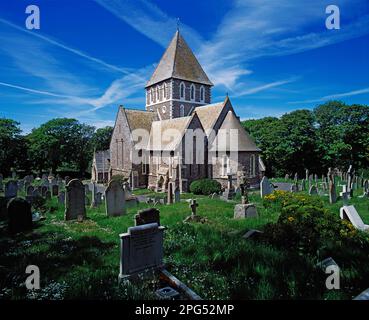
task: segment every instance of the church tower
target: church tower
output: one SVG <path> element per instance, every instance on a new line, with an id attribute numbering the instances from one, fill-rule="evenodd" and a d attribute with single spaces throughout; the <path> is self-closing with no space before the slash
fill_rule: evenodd
<path id="1" fill-rule="evenodd" d="M 211 103 L 211 88 L 213 85 L 199 63 L 192 51 L 187 44 L 178 30 L 174 36 L 150 79 L 145 87 L 146 91 L 146 111 L 156 112 L 161 120 L 176 118 L 190 115 L 196 107 Z"/>

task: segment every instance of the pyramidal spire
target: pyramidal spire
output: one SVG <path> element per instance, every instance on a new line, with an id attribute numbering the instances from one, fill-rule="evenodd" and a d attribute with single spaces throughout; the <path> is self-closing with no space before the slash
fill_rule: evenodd
<path id="1" fill-rule="evenodd" d="M 147 87 L 168 79 L 172 78 L 189 81 L 213 86 L 213 84 L 208 77 L 190 48 L 180 33 L 178 28 L 175 34 L 166 50 L 152 76 L 145 87 Z"/>

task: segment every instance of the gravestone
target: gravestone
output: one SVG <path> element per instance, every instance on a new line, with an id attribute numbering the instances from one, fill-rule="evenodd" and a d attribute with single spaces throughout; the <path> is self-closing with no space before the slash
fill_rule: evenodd
<path id="1" fill-rule="evenodd" d="M 309 195 L 317 195 L 318 193 L 318 191 L 315 185 L 312 185 L 309 189 Z"/>
<path id="2" fill-rule="evenodd" d="M 174 193 L 174 201 L 175 203 L 179 203 L 180 201 L 180 188 L 178 187 L 176 187 Z"/>
<path id="3" fill-rule="evenodd" d="M 18 186 L 17 181 L 13 180 L 9 180 L 5 185 L 5 197 L 8 198 L 8 199 L 17 197 L 18 190 Z"/>
<path id="4" fill-rule="evenodd" d="M 330 167 L 328 171 L 329 187 L 329 200 L 330 204 L 332 204 L 336 203 L 337 199 L 336 188 L 334 176 L 334 174 Z"/>
<path id="5" fill-rule="evenodd" d="M 47 186 L 42 186 L 41 190 L 41 194 L 44 198 L 45 197 L 47 192 L 49 189 Z"/>
<path id="6" fill-rule="evenodd" d="M 150 208 L 139 211 L 135 216 L 135 226 L 144 225 L 144 224 L 157 223 L 160 227 L 160 211 L 157 209 L 153 208 Z"/>
<path id="7" fill-rule="evenodd" d="M 126 214 L 126 204 L 125 202 L 126 198 L 125 191 L 122 185 L 119 181 L 113 180 L 111 180 L 105 192 L 106 206 L 106 212 L 107 216 L 120 216 Z"/>
<path id="8" fill-rule="evenodd" d="M 294 183 L 295 184 L 291 184 L 290 191 L 293 192 L 298 192 L 298 185 Z"/>
<path id="9" fill-rule="evenodd" d="M 32 197 L 37 198 L 35 197 L 40 197 L 40 193 L 38 189 L 34 189 L 33 194 L 32 192 Z"/>
<path id="10" fill-rule="evenodd" d="M 220 198 L 226 201 L 231 200 L 233 198 L 234 194 L 234 188 L 232 183 L 233 175 L 228 173 L 227 178 L 228 176 L 227 187 Z"/>
<path id="11" fill-rule="evenodd" d="M 254 217 L 258 217 L 257 209 L 256 208 L 254 204 L 250 203 L 244 203 L 247 201 L 243 200 L 245 199 L 243 196 L 243 199 L 242 203 L 240 204 L 235 205 L 234 212 L 234 219 L 241 219 Z"/>
<path id="12" fill-rule="evenodd" d="M 356 209 L 353 205 L 348 205 L 350 206 L 344 206 L 340 208 L 340 215 L 341 219 L 350 221 L 355 228 L 364 231 L 368 231 L 369 229 L 369 225 L 364 224 L 364 223 L 361 218 Z"/>
<path id="13" fill-rule="evenodd" d="M 31 206 L 26 200 L 19 198 L 14 198 L 9 201 L 7 206 L 8 216 L 9 221 L 8 224 L 8 229 L 11 234 L 27 231 L 32 229 L 32 217 Z"/>
<path id="14" fill-rule="evenodd" d="M 120 249 L 121 254 L 120 257 L 120 268 L 119 279 L 123 280 L 132 275 L 147 271 L 158 270 L 163 268 L 163 241 L 164 227 L 160 226 L 156 223 L 152 223 L 128 228 L 128 232 L 120 235 L 121 244 Z"/>
<path id="15" fill-rule="evenodd" d="M 304 179 L 302 179 L 300 187 L 301 191 L 306 191 L 306 180 Z"/>
<path id="16" fill-rule="evenodd" d="M 32 196 L 34 191 L 35 190 L 33 186 L 28 186 L 27 190 L 26 191 L 26 195 L 28 196 Z"/>
<path id="17" fill-rule="evenodd" d="M 51 200 L 51 191 L 47 190 L 49 191 L 46 191 L 45 195 L 45 199 L 47 200 Z"/>
<path id="18" fill-rule="evenodd" d="M 96 184 L 94 181 L 92 184 L 92 191 L 91 204 L 91 208 L 97 207 L 98 205 L 96 199 L 96 195 L 97 191 Z"/>
<path id="19" fill-rule="evenodd" d="M 309 179 L 309 171 L 307 168 L 305 171 L 305 180 L 308 181 Z"/>
<path id="20" fill-rule="evenodd" d="M 86 218 L 85 199 L 85 189 L 81 181 L 77 179 L 72 179 L 66 187 L 65 204 L 65 220 L 73 220 L 78 219 L 78 220 Z"/>
<path id="21" fill-rule="evenodd" d="M 274 189 L 266 176 L 264 176 L 261 181 L 260 184 L 260 192 L 261 198 L 265 197 L 265 196 L 270 194 L 272 193 Z"/>
<path id="22" fill-rule="evenodd" d="M 173 198 L 174 194 L 174 184 L 175 183 L 171 182 L 168 184 L 167 197 L 167 203 L 168 205 L 173 204 L 174 200 Z"/>
<path id="23" fill-rule="evenodd" d="M 58 203 L 61 205 L 65 205 L 65 193 L 66 192 L 62 191 L 58 194 L 57 198 L 58 196 Z"/>
<path id="24" fill-rule="evenodd" d="M 344 205 L 347 205 L 350 198 L 350 191 L 349 193 L 348 189 L 346 185 L 343 185 L 342 188 L 342 192 L 340 192 L 340 196 L 342 197 Z"/>
<path id="25" fill-rule="evenodd" d="M 55 185 L 52 185 L 52 196 L 57 196 L 59 193 L 59 186 L 57 184 L 53 184 Z"/>

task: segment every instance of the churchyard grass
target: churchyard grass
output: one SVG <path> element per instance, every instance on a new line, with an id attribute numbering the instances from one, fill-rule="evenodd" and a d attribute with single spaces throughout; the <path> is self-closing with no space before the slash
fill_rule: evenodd
<path id="1" fill-rule="evenodd" d="M 227 202 L 203 196 L 184 194 L 181 198 L 196 198 L 199 205 L 197 214 L 207 219 L 206 223 L 183 223 L 184 219 L 190 214 L 189 203 L 184 201 L 170 205 L 159 205 L 161 224 L 169 228 L 165 231 L 164 252 L 164 260 L 168 270 L 205 299 L 349 299 L 368 287 L 368 283 L 360 283 L 355 279 L 363 277 L 359 273 L 368 271 L 362 264 L 348 261 L 342 269 L 342 282 L 354 283 L 355 287 L 348 289 L 346 284 L 343 290 L 327 290 L 325 286 L 326 274 L 316 267 L 317 257 L 306 256 L 279 248 L 256 240 L 246 240 L 241 237 L 250 229 L 263 229 L 264 225 L 278 220 L 279 214 L 275 207 L 264 206 L 258 192 L 251 192 L 249 196 L 251 202 L 255 204 L 259 214 L 258 218 L 234 220 L 233 215 L 234 205 L 240 201 Z M 125 232 L 133 223 L 133 219 L 138 210 L 152 206 L 144 203 L 127 209 L 127 215 L 116 217 L 106 217 L 104 205 L 86 211 L 88 219 L 81 223 L 74 221 L 64 221 L 64 206 L 58 205 L 56 197 L 45 204 L 50 212 L 46 212 L 46 220 L 38 222 L 33 232 L 11 238 L 4 235 L 5 223 L 1 223 L 0 250 L 2 254 L 0 260 L 0 299 L 19 299 L 23 298 L 44 299 L 125 299 L 154 298 L 153 291 L 156 284 L 149 281 L 140 281 L 131 286 L 118 287 L 119 257 L 119 234 Z M 41 290 L 33 292 L 27 291 L 24 285 L 26 265 L 33 264 L 39 266 L 41 275 Z M 369 224 L 369 199 L 356 197 L 349 201 L 354 204 L 365 223 Z M 327 197 L 320 197 L 332 213 L 338 215 L 342 200 L 330 206 Z M 147 194 L 147 190 L 134 190 L 133 194 Z M 355 190 L 355 194 L 361 194 L 362 190 Z M 165 196 L 149 192 L 150 195 Z"/>

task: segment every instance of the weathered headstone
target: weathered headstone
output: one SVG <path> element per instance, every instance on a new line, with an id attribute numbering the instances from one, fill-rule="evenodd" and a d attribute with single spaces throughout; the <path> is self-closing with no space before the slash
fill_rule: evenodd
<path id="1" fill-rule="evenodd" d="M 175 183 L 171 182 L 168 184 L 167 197 L 167 203 L 168 205 L 173 204 L 174 200 L 173 198 L 174 196 L 174 184 Z"/>
<path id="2" fill-rule="evenodd" d="M 343 185 L 342 188 L 342 192 L 340 192 L 340 196 L 342 197 L 344 205 L 347 205 L 348 203 L 349 198 L 350 200 L 350 191 L 349 193 L 348 189 L 346 185 Z"/>
<path id="3" fill-rule="evenodd" d="M 13 180 L 10 180 L 6 182 L 5 187 L 5 197 L 8 198 L 8 199 L 17 197 L 18 190 L 18 186 L 17 181 Z"/>
<path id="4" fill-rule="evenodd" d="M 309 189 L 309 194 L 312 195 L 317 195 L 318 193 L 318 191 L 315 185 L 312 185 Z"/>
<path id="5" fill-rule="evenodd" d="M 14 198 L 9 201 L 7 206 L 8 216 L 9 221 L 8 228 L 10 233 L 13 234 L 25 231 L 32 230 L 32 217 L 31 206 L 26 200 L 19 198 Z"/>
<path id="6" fill-rule="evenodd" d="M 135 226 L 144 225 L 144 224 L 157 223 L 160 227 L 160 212 L 158 209 L 154 208 L 150 208 L 139 211 L 135 216 Z"/>
<path id="7" fill-rule="evenodd" d="M 306 180 L 304 179 L 303 178 L 301 182 L 300 189 L 302 191 L 306 191 Z"/>
<path id="8" fill-rule="evenodd" d="M 58 203 L 61 205 L 65 205 L 65 193 L 66 192 L 62 191 L 58 194 L 57 198 L 58 196 Z"/>
<path id="9" fill-rule="evenodd" d="M 337 199 L 336 188 L 334 176 L 334 174 L 330 167 L 328 171 L 329 187 L 329 202 L 332 204 L 336 203 Z"/>
<path id="10" fill-rule="evenodd" d="M 65 220 L 82 219 L 86 217 L 85 200 L 85 189 L 81 181 L 77 179 L 72 179 L 66 187 L 65 208 Z"/>
<path id="11" fill-rule="evenodd" d="M 126 214 L 126 206 L 125 202 L 126 198 L 125 191 L 122 185 L 119 181 L 113 180 L 111 180 L 105 192 L 106 204 L 106 212 L 107 216 L 120 216 Z"/>
<path id="12" fill-rule="evenodd" d="M 264 176 L 261 181 L 260 184 L 260 192 L 261 198 L 263 198 L 267 195 L 271 194 L 272 193 L 274 189 L 266 176 Z"/>
<path id="13" fill-rule="evenodd" d="M 341 219 L 347 220 L 351 222 L 354 227 L 360 230 L 365 231 L 369 230 L 369 225 L 364 224 L 364 223 L 361 218 L 356 209 L 353 205 L 348 205 L 350 206 L 344 206 L 340 208 L 340 215 Z"/>
<path id="14" fill-rule="evenodd" d="M 55 185 L 52 185 L 52 196 L 57 196 L 59 193 L 59 186 L 57 184 L 53 184 Z"/>
<path id="15" fill-rule="evenodd" d="M 241 219 L 253 217 L 258 217 L 257 209 L 256 208 L 254 204 L 250 203 L 246 204 L 242 203 L 243 204 L 239 204 L 235 205 L 234 212 L 234 219 Z"/>
<path id="16" fill-rule="evenodd" d="M 27 190 L 26 191 L 26 195 L 29 196 L 33 195 L 34 190 L 35 190 L 33 186 L 28 186 Z"/>
<path id="17" fill-rule="evenodd" d="M 176 187 L 174 193 L 174 199 L 175 203 L 179 203 L 180 201 L 180 188 L 178 187 Z"/>
<path id="18" fill-rule="evenodd" d="M 128 228 L 128 233 L 120 234 L 121 246 L 120 269 L 119 278 L 120 280 L 125 279 L 128 277 L 142 272 L 161 269 L 163 266 L 163 239 L 164 227 L 160 226 L 156 223 L 152 223 Z"/>

